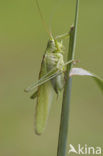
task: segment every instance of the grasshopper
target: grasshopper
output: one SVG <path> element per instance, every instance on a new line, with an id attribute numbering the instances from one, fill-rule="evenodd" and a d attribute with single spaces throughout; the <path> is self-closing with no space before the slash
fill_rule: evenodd
<path id="1" fill-rule="evenodd" d="M 54 37 L 53 36 L 50 32 L 49 34 L 49 39 L 47 45 L 47 47 L 43 56 L 40 71 L 39 76 L 39 80 L 35 83 L 26 89 L 24 90 L 27 92 L 31 91 L 36 88 L 37 88 L 37 91 L 32 94 L 31 99 L 33 99 L 37 98 L 37 102 L 35 110 L 35 131 L 38 135 L 42 134 L 46 126 L 47 121 L 50 109 L 50 107 L 53 102 L 54 91 L 56 94 L 60 94 L 58 93 L 64 88 L 65 82 L 65 73 L 64 73 L 66 69 L 65 66 L 74 61 L 72 60 L 65 63 L 64 62 L 64 48 L 62 40 L 70 35 L 71 34 L 67 33 Z M 41 12 L 38 1 L 36 0 L 40 15 L 43 21 L 44 21 Z"/>

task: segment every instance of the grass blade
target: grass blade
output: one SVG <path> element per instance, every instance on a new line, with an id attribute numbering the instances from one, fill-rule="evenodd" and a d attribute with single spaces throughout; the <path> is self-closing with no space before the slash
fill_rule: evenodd
<path id="1" fill-rule="evenodd" d="M 97 75 L 90 72 L 82 68 L 72 68 L 70 72 L 70 76 L 69 74 L 70 78 L 72 76 L 78 76 L 76 75 L 81 76 L 88 76 L 92 78 L 94 81 L 95 79 L 95 81 L 99 87 L 102 91 L 103 93 L 103 79 L 98 76 Z"/>
<path id="2" fill-rule="evenodd" d="M 61 116 L 60 129 L 59 133 L 58 146 L 57 156 L 66 156 L 67 138 L 68 140 L 68 129 L 69 113 L 69 107 L 70 103 L 71 91 L 72 79 L 70 76 L 65 85 L 65 86 L 63 98 L 62 109 Z M 74 25 L 75 26 L 71 27 L 70 34 L 69 46 L 68 57 L 68 61 L 74 59 L 75 48 L 76 42 L 76 34 L 77 30 L 78 14 L 79 0 L 76 0 L 76 9 L 75 18 Z M 72 67 L 72 62 L 71 64 L 67 66 L 67 74 L 68 76 Z"/>

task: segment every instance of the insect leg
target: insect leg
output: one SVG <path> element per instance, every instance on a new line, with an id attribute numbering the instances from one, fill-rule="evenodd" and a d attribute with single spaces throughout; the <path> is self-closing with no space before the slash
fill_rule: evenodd
<path id="1" fill-rule="evenodd" d="M 75 59 L 68 61 L 65 63 L 64 62 L 64 66 L 65 66 L 71 63 L 75 64 L 79 62 L 78 60 L 73 60 Z"/>
<path id="2" fill-rule="evenodd" d="M 33 89 L 43 84 L 52 79 L 58 75 L 62 73 L 59 71 L 57 70 L 59 69 L 53 68 L 52 70 L 45 75 L 37 82 L 33 84 L 29 87 L 24 90 L 26 92 L 32 91 Z M 68 64 L 73 62 L 75 60 L 69 60 L 71 61 L 67 61 L 64 65 L 65 66 Z"/>
<path id="3" fill-rule="evenodd" d="M 35 99 L 37 96 L 38 91 L 34 92 L 30 97 L 31 99 Z"/>
<path id="4" fill-rule="evenodd" d="M 62 34 L 55 37 L 55 39 L 63 39 L 70 36 L 70 33 L 64 33 L 66 34 Z"/>
<path id="5" fill-rule="evenodd" d="M 35 83 L 31 86 L 24 90 L 25 92 L 29 92 L 36 88 L 37 87 L 38 87 L 43 84 L 47 82 L 55 77 L 59 74 L 60 74 L 60 71 L 57 71 L 50 76 L 46 78 L 41 80 L 40 78 L 41 81 L 39 83 Z"/>
<path id="6" fill-rule="evenodd" d="M 49 78 L 52 74 L 56 72 L 56 69 L 53 68 L 53 69 L 48 72 L 48 73 L 41 77 L 38 81 L 34 83 L 23 91 L 28 92 L 32 90 L 30 89 L 34 86 L 38 85 L 39 87 L 39 83 L 42 83 L 45 79 Z M 48 76 L 49 76 L 49 77 L 48 78 Z"/>

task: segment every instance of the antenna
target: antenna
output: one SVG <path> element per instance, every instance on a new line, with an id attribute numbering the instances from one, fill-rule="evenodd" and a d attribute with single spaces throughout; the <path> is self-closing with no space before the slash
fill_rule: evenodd
<path id="1" fill-rule="evenodd" d="M 42 23 L 46 31 L 49 35 L 52 39 L 52 35 L 48 28 L 48 27 L 44 19 L 44 17 L 41 11 L 40 6 L 38 0 L 36 0 L 36 4 L 38 9 L 38 13 L 39 12 Z"/>

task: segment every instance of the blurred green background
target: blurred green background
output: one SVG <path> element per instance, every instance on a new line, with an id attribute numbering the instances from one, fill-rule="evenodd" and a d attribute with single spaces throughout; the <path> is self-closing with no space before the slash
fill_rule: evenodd
<path id="1" fill-rule="evenodd" d="M 57 102 L 56 97 L 55 97 L 49 118 L 47 127 L 44 134 L 41 136 L 36 136 L 34 133 L 34 120 L 35 102 L 29 99 L 29 94 L 24 93 L 24 88 L 33 82 L 37 80 L 42 56 L 45 50 L 48 37 L 48 35 L 43 28 L 37 8 L 35 4 L 32 0 L 1 0 L 0 3 L 0 83 L 0 152 L 0 156 L 48 156 L 56 156 L 58 134 L 59 128 L 61 105 L 61 96 Z M 68 146 L 71 142 L 76 147 L 78 143 L 82 145 L 86 144 L 96 146 L 103 146 L 103 95 L 99 89 L 95 84 L 95 82 L 88 78 L 83 78 L 77 77 L 73 79 L 72 97 L 71 99 L 70 116 L 69 129 Z M 80 60 L 78 66 L 86 68 L 103 77 L 103 0 L 80 0 L 79 21 L 78 28 L 76 52 L 76 58 Z M 45 17 L 46 22 L 51 25 L 53 34 L 56 35 L 67 32 L 74 20 L 75 4 L 75 0 L 39 0 L 40 6 Z M 66 48 L 65 54 L 67 54 L 68 44 L 68 40 L 64 40 Z"/>

